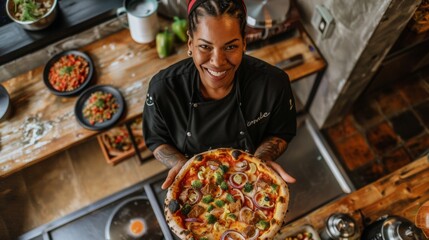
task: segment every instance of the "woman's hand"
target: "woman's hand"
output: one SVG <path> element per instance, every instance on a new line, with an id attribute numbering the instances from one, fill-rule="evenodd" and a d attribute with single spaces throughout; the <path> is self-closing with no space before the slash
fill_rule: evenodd
<path id="1" fill-rule="evenodd" d="M 285 171 L 279 164 L 273 161 L 270 160 L 265 162 L 270 166 L 282 177 L 284 181 L 288 183 L 292 183 L 296 182 L 296 179 L 291 176 L 287 173 Z"/>
<path id="2" fill-rule="evenodd" d="M 185 156 L 174 147 L 170 145 L 166 144 L 164 144 L 159 146 L 153 151 L 155 158 L 163 163 L 168 167 L 171 168 L 164 182 L 161 187 L 162 189 L 166 189 L 171 185 L 174 180 L 176 176 L 187 160 Z"/>
<path id="3" fill-rule="evenodd" d="M 283 154 L 287 147 L 287 142 L 280 138 L 276 137 L 267 137 L 256 150 L 254 155 L 266 163 L 270 166 L 288 183 L 293 183 L 296 181 L 293 177 L 286 173 L 282 167 L 274 161 L 282 154 Z"/>

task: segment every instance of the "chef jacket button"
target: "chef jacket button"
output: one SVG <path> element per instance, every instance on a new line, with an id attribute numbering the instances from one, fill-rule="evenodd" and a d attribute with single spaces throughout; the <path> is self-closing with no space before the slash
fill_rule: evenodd
<path id="1" fill-rule="evenodd" d="M 187 132 L 186 134 L 189 138 L 190 137 L 192 136 L 191 132 Z"/>
<path id="2" fill-rule="evenodd" d="M 197 102 L 196 104 L 195 102 L 193 105 L 194 108 L 197 108 L 198 106 Z"/>
<path id="3" fill-rule="evenodd" d="M 244 135 L 245 133 L 242 131 L 240 131 L 240 135 Z"/>

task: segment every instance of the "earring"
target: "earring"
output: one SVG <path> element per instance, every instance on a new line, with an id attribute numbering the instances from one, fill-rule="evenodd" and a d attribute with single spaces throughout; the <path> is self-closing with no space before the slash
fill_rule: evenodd
<path id="1" fill-rule="evenodd" d="M 187 53 L 188 56 L 192 56 L 192 51 L 190 50 L 188 50 Z"/>

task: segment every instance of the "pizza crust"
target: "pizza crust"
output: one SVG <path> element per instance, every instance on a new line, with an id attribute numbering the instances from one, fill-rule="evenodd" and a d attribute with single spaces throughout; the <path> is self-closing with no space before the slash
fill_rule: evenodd
<path id="1" fill-rule="evenodd" d="M 187 161 L 176 176 L 172 184 L 168 189 L 164 205 L 164 212 L 167 223 L 171 230 L 181 239 L 188 239 L 192 238 L 192 232 L 183 228 L 177 222 L 183 221 L 178 217 L 176 217 L 170 210 L 170 204 L 175 205 L 174 200 L 178 205 L 178 196 L 177 189 L 181 189 L 179 185 L 187 174 L 190 168 L 195 165 L 195 161 L 200 162 L 205 156 L 210 155 L 229 154 L 233 156 L 233 152 L 239 151 L 241 157 L 248 161 L 256 164 L 258 170 L 269 176 L 279 187 L 279 196 L 276 202 L 274 214 L 271 220 L 269 229 L 256 239 L 271 239 L 276 235 L 283 223 L 285 218 L 289 202 L 289 190 L 287 185 L 281 177 L 270 167 L 268 165 L 252 155 L 240 150 L 224 148 L 220 148 L 218 149 L 210 150 L 196 155 Z"/>

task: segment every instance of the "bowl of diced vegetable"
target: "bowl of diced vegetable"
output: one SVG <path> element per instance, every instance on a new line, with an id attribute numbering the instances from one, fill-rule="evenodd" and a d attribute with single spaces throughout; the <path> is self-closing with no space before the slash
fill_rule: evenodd
<path id="1" fill-rule="evenodd" d="M 27 30 L 40 30 L 45 28 L 52 24 L 56 18 L 57 12 L 57 0 L 6 0 L 6 11 L 9 17 L 15 22 Z"/>
<path id="2" fill-rule="evenodd" d="M 85 90 L 79 97 L 76 103 L 74 112 L 77 120 L 84 128 L 91 130 L 105 130 L 115 125 L 121 118 L 125 111 L 125 101 L 120 91 L 115 87 L 108 85 L 95 85 Z"/>
<path id="3" fill-rule="evenodd" d="M 310 225 L 303 225 L 292 230 L 288 230 L 285 228 L 280 230 L 279 234 L 273 239 L 278 240 L 320 240 L 320 238 L 316 230 Z"/>
<path id="4" fill-rule="evenodd" d="M 43 74 L 43 79 L 46 86 L 52 93 L 58 96 L 69 97 L 75 96 L 82 92 L 86 87 L 90 85 L 94 71 L 94 65 L 92 59 L 86 53 L 76 50 L 69 50 L 60 53 L 51 58 L 45 66 Z"/>

